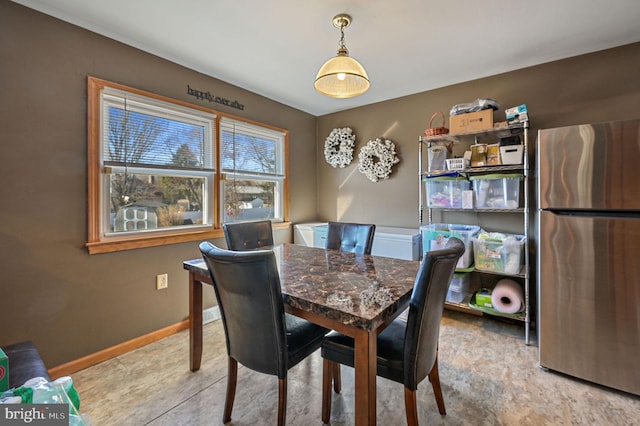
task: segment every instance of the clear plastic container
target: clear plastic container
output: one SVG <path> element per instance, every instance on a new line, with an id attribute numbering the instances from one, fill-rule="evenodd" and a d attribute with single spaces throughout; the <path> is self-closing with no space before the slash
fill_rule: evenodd
<path id="1" fill-rule="evenodd" d="M 520 182 L 523 178 L 523 174 L 491 174 L 489 175 L 472 176 L 470 179 L 473 184 L 473 189 L 475 197 L 475 208 L 480 209 L 517 209 L 519 206 Z"/>
<path id="2" fill-rule="evenodd" d="M 427 199 L 427 206 L 431 208 L 462 208 L 462 191 L 471 189 L 471 183 L 464 177 L 429 177 L 425 179 Z"/>
<path id="3" fill-rule="evenodd" d="M 484 232 L 473 238 L 473 245 L 475 264 L 476 269 L 513 275 L 520 274 L 523 264 L 523 248 L 526 237 L 523 235 L 519 235 L 495 233 L 486 233 Z"/>
<path id="4" fill-rule="evenodd" d="M 446 301 L 451 303 L 460 304 L 464 302 L 465 298 L 469 298 L 473 295 L 473 291 L 470 286 L 470 273 L 455 273 L 450 284 L 446 298 Z"/>
<path id="5" fill-rule="evenodd" d="M 471 225 L 449 224 L 435 223 L 421 226 L 421 232 L 423 253 L 432 250 L 444 248 L 447 242 L 450 237 L 456 237 L 463 241 L 465 248 L 465 252 L 458 261 L 456 268 L 469 268 L 473 263 L 473 257 L 472 240 L 480 231 L 480 227 Z"/>

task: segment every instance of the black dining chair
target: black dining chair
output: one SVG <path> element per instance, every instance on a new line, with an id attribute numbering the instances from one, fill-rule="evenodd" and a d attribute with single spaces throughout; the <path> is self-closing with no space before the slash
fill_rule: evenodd
<path id="1" fill-rule="evenodd" d="M 328 222 L 326 245 L 326 249 L 333 249 L 347 252 L 351 252 L 361 254 L 371 254 L 376 226 L 373 224 L 366 224 L 342 222 Z"/>
<path id="2" fill-rule="evenodd" d="M 397 319 L 391 323 L 377 336 L 377 375 L 404 384 L 404 391 L 407 425 L 418 425 L 416 393 L 417 385 L 427 376 L 431 382 L 438 407 L 441 416 L 446 414 L 444 401 L 440 385 L 437 360 L 439 331 L 446 295 L 458 260 L 465 251 L 464 243 L 458 238 L 450 238 L 445 248 L 425 253 L 417 275 L 409 307 L 407 320 Z M 331 402 L 331 379 L 340 364 L 354 367 L 354 339 L 336 332 L 332 332 L 325 337 L 321 347 L 321 354 L 323 358 L 322 420 L 326 424 L 330 421 Z M 334 385 L 334 391 L 339 392 L 341 387 Z"/>
<path id="3" fill-rule="evenodd" d="M 210 273 L 219 307 L 225 333 L 228 358 L 228 375 L 226 399 L 222 423 L 230 422 L 236 389 L 238 363 L 252 370 L 278 377 L 279 398 L 278 403 L 278 425 L 284 425 L 286 416 L 287 386 L 287 371 L 319 348 L 323 337 L 328 330 L 298 317 L 285 313 L 275 255 L 272 250 L 232 251 L 219 248 L 209 242 L 202 242 L 199 247 Z"/>
<path id="4" fill-rule="evenodd" d="M 234 251 L 251 250 L 274 245 L 272 228 L 272 224 L 270 220 L 263 220 L 265 221 L 242 222 L 223 224 L 223 228 L 228 249 Z"/>

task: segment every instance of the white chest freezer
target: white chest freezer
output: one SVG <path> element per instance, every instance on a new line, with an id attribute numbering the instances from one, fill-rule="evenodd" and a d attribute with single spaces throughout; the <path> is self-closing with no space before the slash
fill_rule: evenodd
<path id="1" fill-rule="evenodd" d="M 324 248 L 324 243 L 322 246 L 316 245 L 314 241 L 316 237 L 316 228 L 324 226 L 324 234 L 326 239 L 326 230 L 327 222 L 314 222 L 312 223 L 302 223 L 294 225 L 294 243 L 314 247 L 319 247 Z"/>
<path id="2" fill-rule="evenodd" d="M 421 237 L 418 229 L 377 226 L 374 236 L 372 251 L 372 255 L 411 260 L 419 260 Z"/>
<path id="3" fill-rule="evenodd" d="M 372 250 L 373 255 L 410 260 L 419 260 L 421 239 L 419 229 L 376 226 Z M 314 223 L 304 223 L 294 225 L 294 243 L 321 248 L 326 247 L 327 229 L 327 222 L 316 222 Z"/>

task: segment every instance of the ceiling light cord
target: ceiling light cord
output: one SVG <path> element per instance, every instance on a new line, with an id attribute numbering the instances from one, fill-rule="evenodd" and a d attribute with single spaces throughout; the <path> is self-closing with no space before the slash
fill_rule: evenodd
<path id="1" fill-rule="evenodd" d="M 340 27 L 341 37 L 338 44 L 339 44 L 339 49 L 337 53 L 340 54 L 344 54 L 348 56 L 349 53 L 347 48 L 345 44 L 345 38 L 344 31 L 345 25 L 343 21 L 340 25 Z"/>

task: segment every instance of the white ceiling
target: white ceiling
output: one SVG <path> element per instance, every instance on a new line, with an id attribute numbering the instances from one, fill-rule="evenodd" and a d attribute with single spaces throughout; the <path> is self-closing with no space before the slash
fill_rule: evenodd
<path id="1" fill-rule="evenodd" d="M 640 41 L 640 0 L 456 0 L 136 0 L 13 0 L 18 3 L 40 11 L 314 115 L 322 115 L 572 56 Z M 345 30 L 345 40 L 351 55 L 364 65 L 371 81 L 371 89 L 360 97 L 339 100 L 325 97 L 315 92 L 313 82 L 319 67 L 337 51 L 340 32 L 332 24 L 332 17 L 339 13 L 349 13 L 353 19 L 352 25 Z"/>

